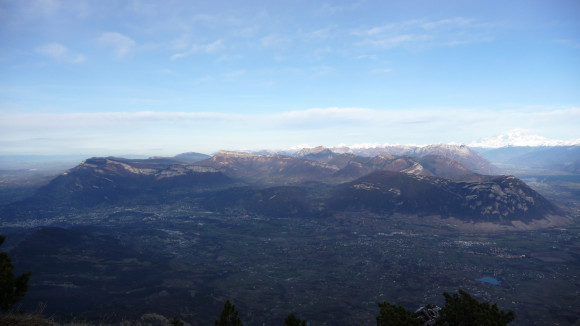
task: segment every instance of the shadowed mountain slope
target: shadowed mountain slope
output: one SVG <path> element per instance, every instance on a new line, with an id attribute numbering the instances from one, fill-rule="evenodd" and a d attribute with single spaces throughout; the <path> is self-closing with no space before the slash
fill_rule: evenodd
<path id="1" fill-rule="evenodd" d="M 541 219 L 548 214 L 562 214 L 562 211 L 526 185 L 520 180 L 512 176 L 489 177 L 485 182 L 456 182 L 438 177 L 424 176 L 386 171 L 379 171 L 346 184 L 339 186 L 335 194 L 327 200 L 327 208 L 336 211 L 346 210 L 350 211 L 365 210 L 381 213 L 392 213 L 431 214 L 456 217 L 462 220 L 499 223 L 512 220 L 530 221 L 534 219 Z"/>
<path id="2" fill-rule="evenodd" d="M 237 183 L 214 168 L 190 165 L 174 164 L 172 159 L 131 160 L 109 157 L 107 158 L 94 158 L 88 159 L 76 167 L 58 176 L 47 185 L 39 189 L 34 196 L 23 201 L 7 206 L 12 210 L 20 211 L 32 209 L 55 209 L 69 207 L 85 208 L 98 205 L 135 204 L 154 204 L 178 200 L 185 196 L 198 194 L 202 192 L 231 186 Z"/>

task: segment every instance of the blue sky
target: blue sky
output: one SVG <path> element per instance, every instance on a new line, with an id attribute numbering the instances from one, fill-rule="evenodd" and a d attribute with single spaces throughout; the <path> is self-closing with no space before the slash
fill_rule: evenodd
<path id="1" fill-rule="evenodd" d="M 221 149 L 281 149 L 303 144 L 333 146 L 371 143 L 388 144 L 468 143 L 497 136 L 515 129 L 553 139 L 580 139 L 580 1 L 140 1 L 0 0 L 0 154 L 174 155 L 186 151 L 210 153 Z"/>

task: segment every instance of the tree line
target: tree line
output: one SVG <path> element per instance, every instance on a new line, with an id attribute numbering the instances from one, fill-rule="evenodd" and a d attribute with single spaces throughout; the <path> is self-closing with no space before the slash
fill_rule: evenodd
<path id="1" fill-rule="evenodd" d="M 376 322 L 377 326 L 505 326 L 512 322 L 515 318 L 514 312 L 510 310 L 506 312 L 499 309 L 496 304 L 491 305 L 486 302 L 480 302 L 474 298 L 468 293 L 460 289 L 456 294 L 450 294 L 444 291 L 445 305 L 441 308 L 434 306 L 428 308 L 434 314 L 424 313 L 424 309 L 416 312 L 412 312 L 400 305 L 396 305 L 385 302 L 379 303 L 380 314 L 376 318 Z M 231 302 L 227 300 L 221 313 L 218 320 L 215 321 L 215 326 L 243 326 L 237 310 Z M 289 314 L 284 321 L 283 326 L 306 326 L 308 322 L 297 317 L 293 314 Z M 180 326 L 184 324 L 173 324 L 176 326 Z"/>

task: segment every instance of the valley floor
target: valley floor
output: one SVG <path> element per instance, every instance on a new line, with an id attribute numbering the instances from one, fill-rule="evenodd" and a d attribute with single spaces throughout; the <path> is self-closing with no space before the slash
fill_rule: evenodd
<path id="1" fill-rule="evenodd" d="M 500 232 L 490 233 L 459 231 L 444 224 L 437 225 L 416 223 L 421 217 L 398 216 L 380 216 L 364 213 L 354 213 L 323 219 L 268 219 L 257 216 L 221 215 L 191 207 L 173 205 L 99 210 L 54 218 L 52 226 L 14 225 L 5 228 L 9 252 L 19 270 L 33 270 L 33 277 L 22 307 L 32 312 L 41 301 L 47 303 L 46 312 L 64 320 L 135 320 L 148 313 L 157 313 L 169 317 L 176 316 L 193 325 L 212 324 L 228 298 L 236 305 L 245 325 L 278 325 L 291 312 L 315 325 L 373 325 L 378 311 L 377 303 L 384 301 L 401 304 L 412 311 L 427 303 L 443 304 L 443 293 L 464 289 L 481 301 L 496 302 L 501 309 L 515 311 L 516 319 L 512 325 L 571 325 L 580 317 L 580 228 L 579 224 L 528 232 Z M 501 284 L 495 285 L 475 280 L 486 276 L 499 280 Z"/>

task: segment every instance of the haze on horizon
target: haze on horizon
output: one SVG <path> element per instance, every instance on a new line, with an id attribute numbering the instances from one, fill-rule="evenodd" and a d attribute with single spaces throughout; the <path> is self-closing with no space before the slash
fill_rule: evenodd
<path id="1" fill-rule="evenodd" d="M 516 133 L 566 141 L 580 139 L 580 3 L 576 1 L 498 1 L 476 2 L 454 1 L 335 1 L 331 2 L 201 1 L 115 1 L 5 0 L 0 4 L 0 154 L 77 154 L 98 155 L 133 154 L 172 155 L 189 151 L 211 153 L 221 149 L 281 149 L 303 144 L 317 145 L 469 143 Z"/>

